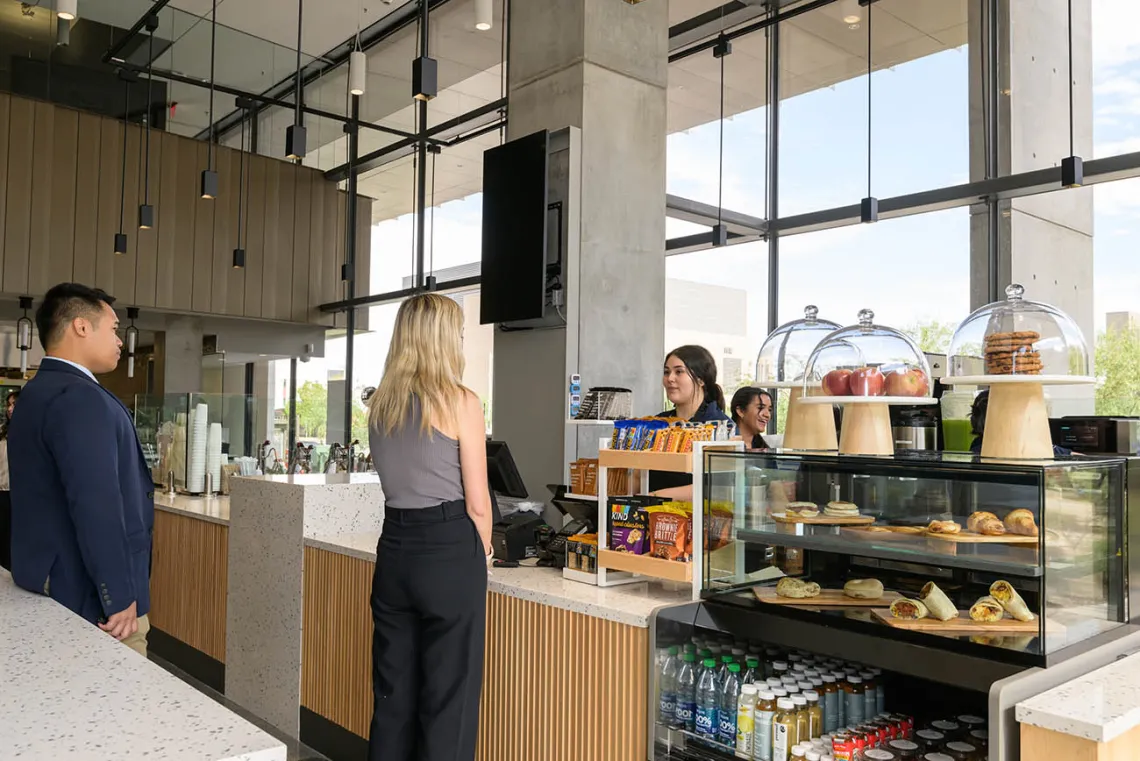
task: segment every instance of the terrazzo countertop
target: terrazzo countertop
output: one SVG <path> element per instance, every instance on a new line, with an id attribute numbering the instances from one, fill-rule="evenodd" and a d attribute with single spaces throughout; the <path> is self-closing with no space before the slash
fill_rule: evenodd
<path id="1" fill-rule="evenodd" d="M 1129 656 L 1109 665 L 1017 704 L 1016 717 L 1019 722 L 1097 742 L 1109 742 L 1140 724 L 1140 654 Z"/>
<path id="2" fill-rule="evenodd" d="M 230 521 L 230 500 L 228 496 L 205 497 L 178 494 L 173 495 L 163 492 L 155 492 L 154 503 L 156 508 L 167 512 L 185 515 L 224 525 L 228 525 Z"/>
<path id="3" fill-rule="evenodd" d="M 286 761 L 286 748 L 282 743 L 68 611 L 53 600 L 17 589 L 8 573 L 0 570 L 0 675 L 0 758 L 39 761 L 154 758 L 166 761 Z"/>
<path id="4" fill-rule="evenodd" d="M 604 588 L 562 578 L 561 570 L 534 567 L 533 561 L 528 561 L 519 568 L 492 568 L 487 589 L 498 593 L 641 628 L 647 628 L 651 614 L 658 607 L 692 601 L 689 586 L 661 582 L 633 584 Z M 313 535 L 305 538 L 306 545 L 375 562 L 379 532 Z"/>

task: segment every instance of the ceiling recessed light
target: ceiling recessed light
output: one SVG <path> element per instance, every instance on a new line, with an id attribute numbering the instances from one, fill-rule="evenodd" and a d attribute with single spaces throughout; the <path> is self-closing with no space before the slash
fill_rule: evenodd
<path id="1" fill-rule="evenodd" d="M 844 23 L 851 25 L 857 25 L 861 21 L 861 17 L 857 15 L 852 14 L 844 17 Z"/>

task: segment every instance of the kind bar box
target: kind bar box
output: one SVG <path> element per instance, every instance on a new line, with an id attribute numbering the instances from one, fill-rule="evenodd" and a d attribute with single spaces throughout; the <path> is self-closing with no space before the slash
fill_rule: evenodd
<path id="1" fill-rule="evenodd" d="M 612 550 L 637 554 L 647 554 L 650 549 L 649 526 L 649 516 L 645 508 L 662 503 L 662 498 L 646 496 L 614 497 L 609 500 L 610 542 Z"/>

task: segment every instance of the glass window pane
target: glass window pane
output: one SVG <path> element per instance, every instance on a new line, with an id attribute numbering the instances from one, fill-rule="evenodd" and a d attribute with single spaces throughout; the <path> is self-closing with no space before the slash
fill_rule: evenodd
<path id="1" fill-rule="evenodd" d="M 1098 158 L 1140 151 L 1140 37 L 1135 33 L 1140 23 L 1140 5 L 1129 0 L 1099 0 L 1092 4 L 1092 37 L 1091 46 L 1093 85 L 1092 90 L 1093 132 L 1093 155 Z"/>
<path id="2" fill-rule="evenodd" d="M 1094 186 L 1095 235 L 1094 240 L 1094 309 L 1096 330 L 1095 371 L 1098 378 L 1095 411 L 1096 415 L 1140 416 L 1140 270 L 1136 265 L 1136 240 L 1140 230 L 1140 179 L 1130 179 Z"/>

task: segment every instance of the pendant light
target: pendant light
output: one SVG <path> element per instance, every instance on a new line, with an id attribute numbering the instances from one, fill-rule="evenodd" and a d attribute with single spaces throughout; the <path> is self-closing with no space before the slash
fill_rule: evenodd
<path id="1" fill-rule="evenodd" d="M 146 116 L 144 171 L 144 199 L 138 210 L 138 225 L 140 229 L 152 229 L 155 224 L 155 208 L 149 204 L 149 169 L 151 124 L 154 111 L 153 106 L 153 65 L 154 53 L 153 48 L 154 34 L 158 27 L 159 20 L 156 14 L 150 13 L 145 18 L 145 25 L 149 32 L 147 74 L 148 78 Z"/>
<path id="2" fill-rule="evenodd" d="M 860 201 L 860 218 L 862 223 L 872 223 L 878 221 L 878 199 L 872 195 L 872 54 L 872 6 L 869 0 L 866 6 L 867 50 L 867 107 L 868 111 L 867 122 L 867 196 Z"/>
<path id="3" fill-rule="evenodd" d="M 493 0 L 475 0 L 474 4 L 475 12 L 475 29 L 479 31 L 487 31 L 491 29 L 493 25 Z"/>
<path id="4" fill-rule="evenodd" d="M 1083 186 L 1083 158 L 1075 154 L 1074 119 L 1073 42 L 1073 7 L 1072 0 L 1068 0 L 1068 74 L 1069 138 L 1069 156 L 1063 159 L 1061 164 L 1062 174 L 1061 187 L 1072 188 Z"/>
<path id="5" fill-rule="evenodd" d="M 245 250 L 242 237 L 243 223 L 244 201 L 246 194 L 246 177 L 244 169 L 244 163 L 246 136 L 246 122 L 250 107 L 252 103 L 245 98 L 238 98 L 235 105 L 242 110 L 241 123 L 241 132 L 239 150 L 239 188 L 237 226 L 237 245 L 232 252 L 232 269 L 243 269 L 245 265 Z"/>
<path id="6" fill-rule="evenodd" d="M 295 122 L 286 129 L 286 157 L 295 160 L 303 159 L 306 154 L 306 129 L 303 123 L 301 67 L 301 54 L 303 19 L 303 0 L 298 0 L 297 44 L 296 55 L 295 90 Z"/>
<path id="7" fill-rule="evenodd" d="M 78 0 L 57 0 L 56 7 L 56 12 L 58 17 L 67 21 L 71 21 L 75 19 L 77 15 L 77 8 Z"/>
<path id="8" fill-rule="evenodd" d="M 732 46 L 731 41 L 722 35 L 713 47 L 713 56 L 719 61 L 720 77 L 719 97 L 718 144 L 718 201 L 717 224 L 712 227 L 712 246 L 726 246 L 728 242 L 727 226 L 723 223 L 723 178 L 725 105 L 725 60 L 732 52 Z"/>
<path id="9" fill-rule="evenodd" d="M 127 313 L 130 323 L 125 332 L 128 362 L 127 373 L 127 378 L 133 378 L 135 371 L 135 363 L 139 332 L 135 325 L 135 321 L 139 315 L 139 307 L 127 307 Z"/>
<path id="10" fill-rule="evenodd" d="M 209 113 L 208 117 L 210 123 L 208 139 L 207 168 L 202 171 L 200 192 L 203 199 L 215 199 L 218 194 L 219 183 L 217 173 L 214 168 L 214 145 L 215 141 L 214 102 L 215 79 L 216 39 L 216 18 L 217 0 L 212 0 L 211 23 L 210 74 L 209 101 Z"/>
<path id="11" fill-rule="evenodd" d="M 420 54 L 413 62 L 412 82 L 414 99 L 424 102 L 431 101 L 438 93 L 438 61 L 430 57 L 428 53 L 429 45 L 428 41 L 429 33 L 429 13 L 428 0 L 420 0 L 419 40 Z"/>
<path id="12" fill-rule="evenodd" d="M 349 62 L 349 91 L 351 95 L 360 96 L 364 94 L 366 89 L 367 65 L 367 58 L 361 47 L 360 37 L 361 19 L 361 8 L 358 4 L 357 30 L 355 43 L 356 49 L 350 53 Z"/>
<path id="13" fill-rule="evenodd" d="M 33 306 L 33 299 L 29 296 L 21 296 L 18 304 L 23 311 L 23 316 L 17 321 L 17 343 L 20 354 L 20 370 L 22 375 L 27 372 L 28 353 L 31 347 L 32 323 L 28 315 L 28 310 Z"/>
<path id="14" fill-rule="evenodd" d="M 120 216 L 118 232 L 114 235 L 114 254 L 124 256 L 127 252 L 127 235 L 123 232 L 125 213 L 125 181 L 126 169 L 127 135 L 129 127 L 129 107 L 130 85 L 132 81 L 137 81 L 137 73 L 120 68 L 119 76 L 124 82 L 124 105 L 123 128 L 122 163 L 120 195 Z"/>

